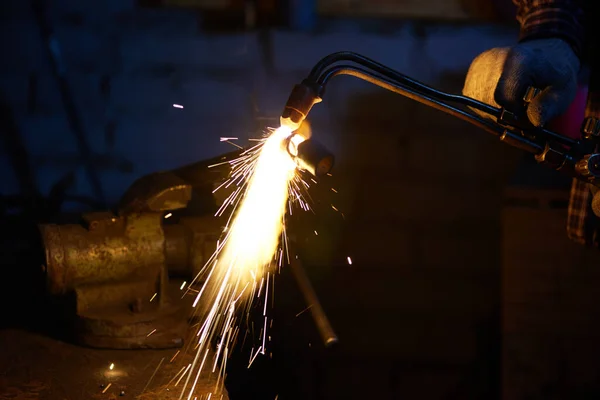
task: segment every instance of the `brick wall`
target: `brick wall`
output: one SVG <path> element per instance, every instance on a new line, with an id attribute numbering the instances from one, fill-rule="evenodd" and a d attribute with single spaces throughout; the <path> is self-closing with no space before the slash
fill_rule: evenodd
<path id="1" fill-rule="evenodd" d="M 401 97 L 390 94 L 352 78 L 342 77 L 333 82 L 324 101 L 311 114 L 315 134 L 337 154 L 335 175 L 327 184 L 337 188 L 338 195 L 325 188 L 318 218 L 306 219 L 311 225 L 303 239 L 303 253 L 312 279 L 341 339 L 340 353 L 333 360 L 322 390 L 331 398 L 493 398 L 498 357 L 497 316 L 499 304 L 500 238 L 500 193 L 520 154 L 465 123 Z M 151 172 L 172 168 L 231 150 L 217 139 L 221 136 L 251 137 L 277 116 L 293 85 L 305 75 L 319 58 L 339 49 L 357 51 L 389 65 L 413 77 L 443 89 L 458 92 L 471 59 L 486 48 L 511 43 L 517 35 L 512 29 L 480 26 L 420 26 L 406 22 L 384 32 L 348 23 L 333 23 L 313 34 L 278 31 L 212 35 L 201 34 L 196 17 L 184 12 L 135 10 L 129 2 L 110 1 L 100 10 L 78 1 L 55 1 L 51 14 L 68 70 L 68 77 L 94 153 L 105 157 L 96 163 L 107 197 L 114 202 L 135 178 Z M 2 25 L 2 54 L 13 54 L 0 72 L 2 100 L 9 103 L 29 151 L 40 187 L 45 193 L 65 172 L 76 171 L 78 179 L 71 192 L 91 195 L 63 109 L 28 8 L 11 1 L 12 21 Z M 1 190 L 8 194 L 18 190 L 11 169 L 5 166 Z M 35 75 L 35 107 L 28 108 L 31 75 Z M 345 212 L 346 220 L 331 210 L 330 203 Z M 347 255 L 354 259 L 352 267 L 344 263 Z M 183 104 L 183 109 L 172 108 L 173 103 Z M 17 33 L 21 40 L 9 40 Z M 320 234 L 311 236 L 314 227 Z"/>

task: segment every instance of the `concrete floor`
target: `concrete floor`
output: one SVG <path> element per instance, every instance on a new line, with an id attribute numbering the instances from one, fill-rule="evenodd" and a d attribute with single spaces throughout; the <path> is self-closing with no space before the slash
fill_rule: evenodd
<path id="1" fill-rule="evenodd" d="M 147 350 L 141 351 L 119 350 L 102 350 L 85 348 L 70 344 L 39 334 L 21 330 L 0 330 L 0 342 L 8 344 L 0 354 L 0 398 L 5 399 L 73 400 L 84 399 L 141 398 L 148 399 L 159 398 L 163 399 L 178 398 L 179 392 L 161 392 L 162 385 L 166 384 L 177 371 L 179 363 L 168 363 L 177 350 Z M 153 379 L 149 381 L 163 357 L 165 360 Z M 111 363 L 115 364 L 113 371 L 109 369 Z M 111 386 L 103 393 L 109 382 Z M 154 396 L 160 392 L 160 397 Z"/>

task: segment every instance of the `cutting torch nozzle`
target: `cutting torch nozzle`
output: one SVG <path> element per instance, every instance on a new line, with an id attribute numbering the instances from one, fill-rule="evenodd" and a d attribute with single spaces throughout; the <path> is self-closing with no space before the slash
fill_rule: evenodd
<path id="1" fill-rule="evenodd" d="M 321 102 L 322 100 L 318 93 L 318 90 L 308 82 L 305 81 L 300 84 L 295 85 L 288 99 L 280 118 L 281 125 L 289 128 L 290 130 L 295 131 L 299 128 L 307 116 L 314 104 Z"/>

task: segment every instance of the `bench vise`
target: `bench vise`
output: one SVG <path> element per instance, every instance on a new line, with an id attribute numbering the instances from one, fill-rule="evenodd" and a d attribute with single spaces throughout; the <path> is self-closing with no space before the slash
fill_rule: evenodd
<path id="1" fill-rule="evenodd" d="M 126 192 L 115 211 L 95 212 L 82 215 L 81 222 L 74 224 L 45 224 L 39 226 L 45 255 L 44 271 L 48 293 L 60 299 L 73 324 L 74 340 L 81 344 L 99 348 L 168 348 L 182 346 L 191 307 L 186 306 L 190 296 L 183 297 L 182 285 L 171 282 L 170 277 L 192 280 L 215 250 L 224 222 L 213 215 L 220 201 L 212 192 L 217 185 L 228 177 L 229 167 L 226 160 L 235 158 L 237 152 L 170 171 L 155 173 L 138 179 Z M 207 168 L 218 162 L 219 167 Z M 194 191 L 194 203 L 190 203 Z"/>

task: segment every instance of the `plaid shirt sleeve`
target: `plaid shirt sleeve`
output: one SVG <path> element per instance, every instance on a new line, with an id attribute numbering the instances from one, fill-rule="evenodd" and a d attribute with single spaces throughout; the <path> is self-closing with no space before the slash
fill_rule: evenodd
<path id="1" fill-rule="evenodd" d="M 593 212 L 591 206 L 592 194 L 587 183 L 574 179 L 572 183 L 568 208 L 567 223 L 567 236 L 572 240 L 580 244 L 588 246 L 594 246 L 598 244 L 597 239 L 598 219 Z"/>
<path id="2" fill-rule="evenodd" d="M 588 1 L 582 0 L 512 0 L 518 6 L 517 19 L 521 26 L 520 33 L 520 41 L 549 38 L 561 38 L 571 45 L 577 55 L 581 56 L 583 52 L 584 42 L 584 17 L 585 15 L 584 10 L 587 6 Z"/>
<path id="3" fill-rule="evenodd" d="M 548 38 L 560 38 L 569 43 L 577 55 L 583 59 L 587 59 L 591 67 L 592 77 L 589 87 L 589 92 L 586 110 L 586 117 L 600 117 L 600 84 L 598 52 L 595 48 L 596 34 L 590 34 L 594 30 L 591 23 L 587 23 L 585 18 L 592 20 L 598 13 L 598 0 L 512 0 L 518 7 L 517 19 L 521 26 L 520 41 Z M 567 220 L 567 234 L 570 239 L 580 244 L 597 247 L 600 228 L 600 220 L 593 212 L 591 207 L 592 197 L 589 184 L 578 180 L 573 180 L 570 195 Z"/>

